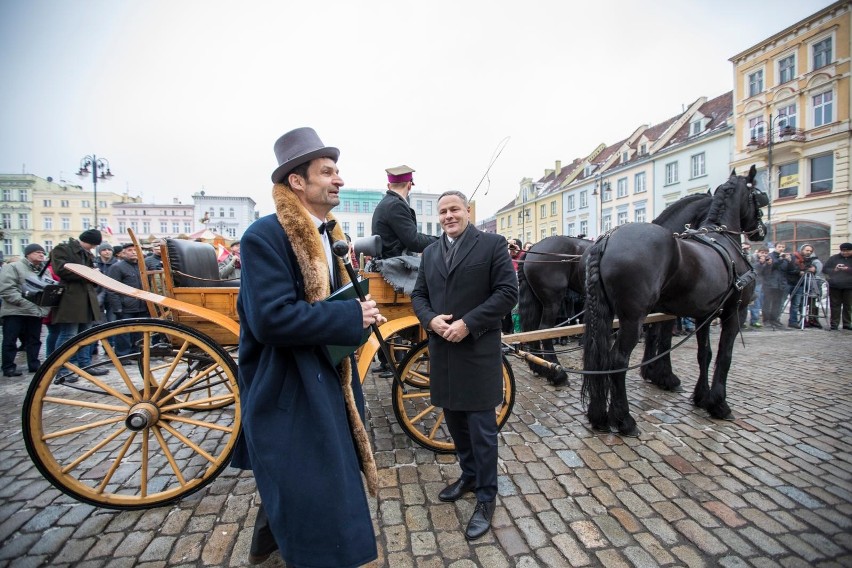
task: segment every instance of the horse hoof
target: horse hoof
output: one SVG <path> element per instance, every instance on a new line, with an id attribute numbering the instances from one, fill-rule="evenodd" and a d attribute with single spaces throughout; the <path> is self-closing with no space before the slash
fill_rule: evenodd
<path id="1" fill-rule="evenodd" d="M 641 431 L 638 427 L 634 426 L 630 431 L 624 432 L 619 431 L 619 434 L 626 437 L 638 438 L 640 436 L 641 432 Z"/>
<path id="2" fill-rule="evenodd" d="M 736 418 L 732 412 L 729 412 L 728 414 L 721 418 L 722 420 L 729 421 L 734 421 L 737 419 Z"/>
<path id="3" fill-rule="evenodd" d="M 600 433 L 604 433 L 608 434 L 612 432 L 611 428 L 609 426 L 603 427 L 605 426 L 592 425 L 591 427 L 594 432 Z"/>
<path id="4" fill-rule="evenodd" d="M 566 386 L 570 386 L 567 373 L 563 371 L 557 373 L 551 381 L 552 386 L 557 387 Z"/>
<path id="5" fill-rule="evenodd" d="M 679 393 L 684 392 L 685 389 L 681 386 L 683 385 L 678 384 L 668 389 L 670 392 Z"/>

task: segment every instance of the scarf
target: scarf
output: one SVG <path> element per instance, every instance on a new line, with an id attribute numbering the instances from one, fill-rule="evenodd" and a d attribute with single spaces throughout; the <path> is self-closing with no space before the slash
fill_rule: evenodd
<path id="1" fill-rule="evenodd" d="M 273 197 L 278 221 L 284 229 L 293 248 L 300 270 L 303 275 L 306 301 L 313 303 L 322 300 L 330 294 L 329 269 L 321 239 L 328 236 L 319 234 L 309 214 L 291 189 L 282 184 L 274 184 L 273 189 Z M 365 476 L 368 492 L 373 496 L 377 496 L 377 468 L 367 432 L 356 406 L 353 391 L 351 386 L 352 376 L 351 360 L 345 357 L 337 368 L 339 376 L 352 437 L 362 470 Z M 343 286 L 351 281 L 341 259 L 334 257 Z M 339 222 L 332 232 L 333 241 L 345 240 L 345 235 Z M 335 219 L 331 214 L 326 220 Z"/>

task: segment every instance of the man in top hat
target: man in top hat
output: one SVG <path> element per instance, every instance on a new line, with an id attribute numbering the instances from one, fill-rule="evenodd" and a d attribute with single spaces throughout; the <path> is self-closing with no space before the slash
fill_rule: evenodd
<path id="1" fill-rule="evenodd" d="M 65 265 L 71 263 L 81 264 L 94 268 L 93 250 L 102 243 L 102 235 L 100 231 L 90 228 L 79 235 L 79 240 L 72 238 L 54 247 L 50 254 L 50 262 L 53 270 L 66 287 L 59 304 L 53 312 L 52 324 L 60 324 L 56 345 L 60 346 L 78 334 L 86 330 L 95 322 L 102 319 L 102 313 L 99 306 L 95 287 L 89 281 L 67 269 Z M 70 361 L 82 368 L 87 368 L 91 363 L 91 346 L 79 348 Z M 68 374 L 57 377 L 57 382 L 76 382 L 78 377 Z M 108 370 L 99 368 L 86 369 L 89 374 L 97 376 L 107 375 Z"/>
<path id="2" fill-rule="evenodd" d="M 381 236 L 382 245 L 381 258 L 388 258 L 402 255 L 406 253 L 420 253 L 430 244 L 436 241 L 437 237 L 424 234 L 418 232 L 415 212 L 409 205 L 408 198 L 414 184 L 413 175 L 415 170 L 406 165 L 386 169 L 388 182 L 386 194 L 374 211 L 372 219 L 372 234 Z"/>
<path id="3" fill-rule="evenodd" d="M 28 370 L 35 373 L 40 365 L 39 356 L 41 345 L 42 318 L 49 313 L 50 308 L 41 307 L 23 297 L 23 286 L 27 276 L 38 275 L 42 268 L 45 260 L 45 250 L 40 244 L 32 243 L 25 247 L 23 256 L 20 260 L 4 265 L 0 271 L 0 317 L 2 321 L 3 338 L 2 343 L 2 372 L 5 377 L 22 376 L 22 371 L 17 370 L 15 360 L 17 353 L 17 342 L 20 337 L 26 352 Z"/>
<path id="4" fill-rule="evenodd" d="M 239 390 L 243 426 L 231 464 L 236 467 L 253 470 L 262 503 L 258 513 L 249 558 L 252 564 L 263 562 L 277 548 L 287 565 L 321 567 L 357 566 L 377 558 L 376 542 L 361 473 L 365 474 L 369 491 L 375 495 L 377 480 L 375 461 L 363 423 L 364 407 L 361 385 L 352 355 L 335 363 L 326 345 L 358 345 L 366 328 L 385 321 L 373 300 L 322 301 L 332 290 L 349 282 L 342 260 L 332 256 L 330 243 L 346 239 L 330 212 L 338 203 L 342 181 L 337 166 L 339 149 L 325 146 L 312 128 L 300 128 L 283 135 L 274 145 L 278 166 L 272 174 L 275 213 L 256 220 L 241 238 L 242 271 L 238 308 L 241 325 L 239 347 Z"/>

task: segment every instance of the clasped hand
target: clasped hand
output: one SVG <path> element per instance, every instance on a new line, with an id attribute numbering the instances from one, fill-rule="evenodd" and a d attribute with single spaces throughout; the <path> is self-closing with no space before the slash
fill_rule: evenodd
<path id="1" fill-rule="evenodd" d="M 366 295 L 365 301 L 361 301 L 360 304 L 362 311 L 362 318 L 363 328 L 365 329 L 374 323 L 380 325 L 388 320 L 385 317 L 381 315 L 377 306 L 376 302 L 370 299 L 370 295 Z"/>
<path id="2" fill-rule="evenodd" d="M 442 314 L 433 318 L 429 325 L 431 330 L 449 342 L 459 342 L 469 335 L 469 331 L 465 323 L 461 319 L 451 322 L 453 316 L 450 314 Z"/>

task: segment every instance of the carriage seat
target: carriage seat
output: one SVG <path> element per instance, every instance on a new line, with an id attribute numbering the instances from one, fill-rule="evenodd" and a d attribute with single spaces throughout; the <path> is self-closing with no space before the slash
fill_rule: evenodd
<path id="1" fill-rule="evenodd" d="M 220 279 L 219 274 L 219 268 L 215 248 L 209 244 L 181 239 L 166 239 L 166 245 L 170 269 L 175 287 L 238 287 L 241 279 Z"/>

